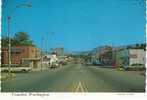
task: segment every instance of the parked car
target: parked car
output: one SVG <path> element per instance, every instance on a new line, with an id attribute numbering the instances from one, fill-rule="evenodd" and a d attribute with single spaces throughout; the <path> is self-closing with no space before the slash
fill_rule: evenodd
<path id="1" fill-rule="evenodd" d="M 9 65 L 5 66 L 1 66 L 1 72 L 9 72 L 9 70 L 12 72 L 27 72 L 32 71 L 32 67 L 23 67 L 20 65 L 11 65 L 10 69 L 8 66 Z"/>
<path id="2" fill-rule="evenodd" d="M 92 62 L 84 62 L 86 63 L 81 63 L 83 64 L 89 66 L 87 65 L 92 65 Z"/>
<path id="3" fill-rule="evenodd" d="M 93 65 L 102 66 L 102 63 L 98 61 L 94 61 L 93 64 Z"/>

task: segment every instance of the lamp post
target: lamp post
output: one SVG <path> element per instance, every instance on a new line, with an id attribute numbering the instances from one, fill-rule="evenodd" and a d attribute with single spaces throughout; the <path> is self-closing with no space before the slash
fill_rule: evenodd
<path id="1" fill-rule="evenodd" d="M 8 63 L 9 67 L 8 65 L 9 69 L 9 73 L 11 73 L 11 63 L 12 65 L 11 60 L 11 35 L 9 34 L 11 34 L 10 30 L 11 16 L 10 14 L 9 16 L 7 16 L 8 32 L 8 39 L 9 37 L 8 44 Z M 14 8 L 12 12 L 11 13 L 11 14 L 19 7 L 31 7 L 33 6 L 29 3 L 27 4 L 20 4 L 15 7 L 15 10 Z"/>
<path id="2" fill-rule="evenodd" d="M 50 34 L 54 34 L 54 32 L 48 32 L 50 33 L 45 33 L 47 34 L 43 33 L 41 35 L 41 72 L 43 69 L 43 57 L 44 55 L 48 55 L 48 52 L 47 45 L 49 45 L 47 40 L 50 40 L 48 39 L 49 35 Z"/>

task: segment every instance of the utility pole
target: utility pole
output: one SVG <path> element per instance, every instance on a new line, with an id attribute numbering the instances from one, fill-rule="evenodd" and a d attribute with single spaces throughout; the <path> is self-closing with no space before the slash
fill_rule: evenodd
<path id="1" fill-rule="evenodd" d="M 9 36 L 8 45 L 8 61 L 9 67 L 8 65 L 9 69 L 9 73 L 11 73 L 11 42 L 10 29 L 10 23 L 11 17 L 9 16 L 7 17 L 8 29 L 8 38 Z"/>
<path id="2" fill-rule="evenodd" d="M 42 45 L 41 50 L 41 72 L 43 68 L 43 53 L 44 49 L 43 51 L 44 45 L 42 44 L 44 44 L 43 40 L 44 42 L 44 36 L 42 34 L 41 39 L 41 47 Z"/>
<path id="3" fill-rule="evenodd" d="M 8 16 L 7 17 L 8 31 L 8 39 L 9 37 L 8 44 L 8 63 L 9 73 L 11 73 L 11 63 L 12 65 L 11 58 L 11 39 L 10 26 L 11 20 L 11 16 L 10 15 Z M 22 6 L 27 7 L 32 7 L 32 5 L 28 3 L 29 4 L 20 4 L 15 7 L 16 8 L 12 10 L 14 11 L 11 12 L 11 14 L 19 7 L 24 7 Z"/>
<path id="4" fill-rule="evenodd" d="M 46 37 L 44 33 L 41 34 L 41 72 L 43 69 L 43 52 L 46 56 L 48 53 L 48 48 L 47 50 L 48 44 L 49 37 L 48 39 L 49 35 L 50 34 L 54 34 L 54 32 L 50 32 L 52 33 L 48 33 L 47 32 Z"/>
<path id="5" fill-rule="evenodd" d="M 49 47 L 48 49 L 49 43 L 48 39 L 49 41 L 49 36 L 54 34 L 54 32 L 49 32 L 48 34 L 47 32 L 46 39 L 46 51 L 48 55 Z"/>

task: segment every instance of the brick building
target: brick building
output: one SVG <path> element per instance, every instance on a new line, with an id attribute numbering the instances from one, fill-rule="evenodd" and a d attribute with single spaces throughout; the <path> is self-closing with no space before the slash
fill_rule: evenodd
<path id="1" fill-rule="evenodd" d="M 33 59 L 38 58 L 40 57 L 40 50 L 34 47 L 30 46 L 14 46 L 16 47 L 12 47 L 11 50 L 11 63 L 14 64 L 22 64 L 22 60 L 25 59 L 32 59 L 35 58 Z M 4 47 L 2 47 L 1 59 L 1 63 L 4 64 L 8 64 L 8 48 Z"/>

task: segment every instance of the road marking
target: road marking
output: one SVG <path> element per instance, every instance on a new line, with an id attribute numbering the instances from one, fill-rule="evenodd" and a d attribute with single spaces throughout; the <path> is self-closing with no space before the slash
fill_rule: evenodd
<path id="1" fill-rule="evenodd" d="M 74 88 L 73 92 L 88 92 L 88 90 L 84 84 L 83 82 L 83 85 L 81 81 L 79 81 L 77 85 L 77 86 L 74 87 L 73 90 Z"/>
<path id="2" fill-rule="evenodd" d="M 84 89 L 81 83 L 82 82 L 79 82 L 76 88 L 75 92 L 84 92 Z"/>
<path id="3" fill-rule="evenodd" d="M 83 81 L 83 87 L 86 93 L 87 91 L 88 93 L 88 90 L 85 84 L 84 83 Z"/>

